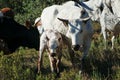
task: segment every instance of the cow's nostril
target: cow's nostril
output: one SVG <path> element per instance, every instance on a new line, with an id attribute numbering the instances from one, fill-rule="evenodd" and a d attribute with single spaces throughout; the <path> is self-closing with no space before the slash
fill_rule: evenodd
<path id="1" fill-rule="evenodd" d="M 78 51 L 80 47 L 79 45 L 73 45 L 73 49 L 76 51 Z"/>
<path id="2" fill-rule="evenodd" d="M 51 53 L 50 55 L 51 57 L 55 57 L 56 55 L 56 53 Z"/>

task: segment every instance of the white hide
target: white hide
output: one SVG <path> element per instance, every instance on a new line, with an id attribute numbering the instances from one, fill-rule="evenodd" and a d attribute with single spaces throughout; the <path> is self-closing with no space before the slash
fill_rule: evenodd
<path id="1" fill-rule="evenodd" d="M 117 15 L 117 17 L 120 17 L 120 0 L 102 0 L 104 5 L 105 3 L 107 6 L 112 8 L 114 15 Z M 119 18 L 119 20 L 120 20 L 120 19 Z"/>
<path id="2" fill-rule="evenodd" d="M 83 2 L 83 6 L 81 5 L 83 7 L 87 9 L 88 10 L 93 10 L 97 7 L 100 7 L 102 3 L 102 0 L 91 0 Z"/>
<path id="3" fill-rule="evenodd" d="M 118 25 L 119 21 L 117 16 L 112 13 L 111 12 L 107 6 L 105 5 L 104 4 L 104 8 L 102 13 L 100 17 L 100 22 L 101 28 L 103 35 L 103 36 L 105 40 L 105 49 L 106 47 L 106 36 L 107 38 L 106 30 L 108 30 L 112 32 L 113 32 L 114 35 L 112 39 L 112 49 L 114 47 L 114 43 L 113 42 L 115 35 L 119 33 L 120 31 L 120 25 Z"/>
<path id="4" fill-rule="evenodd" d="M 116 17 L 120 17 L 120 0 L 111 0 L 111 4 L 114 14 L 118 16 Z M 119 20 L 120 20 L 120 19 L 119 18 Z"/>
<path id="5" fill-rule="evenodd" d="M 56 48 L 62 45 L 62 36 L 60 35 L 61 34 L 54 30 L 47 30 L 43 32 L 43 34 L 41 35 L 41 37 L 40 37 L 40 51 L 43 50 L 43 48 L 47 48 L 49 50 L 50 53 L 56 53 Z M 61 39 L 61 40 L 60 39 Z M 59 41 L 60 40 L 60 41 Z"/>
<path id="6" fill-rule="evenodd" d="M 90 19 L 88 20 L 84 20 L 86 21 L 82 20 L 86 17 L 88 17 L 87 12 L 82 8 L 74 5 L 77 4 L 73 1 L 69 1 L 71 2 L 68 1 L 68 2 L 64 4 L 62 5 L 55 5 L 48 7 L 44 9 L 41 15 L 42 27 L 43 25 L 44 29 L 52 29 L 56 30 L 64 35 L 65 35 L 72 41 L 72 45 L 80 45 L 78 46 L 84 45 L 85 47 L 84 52 L 83 50 L 84 54 L 83 57 L 87 55 L 85 54 L 87 54 L 90 47 L 92 34 L 93 34 L 93 31 Z M 63 24 L 64 23 L 56 18 L 60 18 L 63 19 L 68 20 L 68 24 L 67 27 Z M 68 5 L 64 5 L 67 4 L 67 3 L 69 2 L 69 4 Z M 86 14 L 83 14 L 83 10 L 84 12 Z"/>
<path id="7" fill-rule="evenodd" d="M 111 6 L 111 0 L 101 0 L 104 2 L 102 3 L 109 7 Z"/>
<path id="8" fill-rule="evenodd" d="M 91 19 L 94 21 L 98 21 L 101 14 L 100 8 L 99 10 L 98 7 L 99 9 L 102 5 L 102 0 L 88 0 L 90 1 L 80 2 L 80 3 L 83 8 L 88 12 L 89 16 L 91 16 Z"/>

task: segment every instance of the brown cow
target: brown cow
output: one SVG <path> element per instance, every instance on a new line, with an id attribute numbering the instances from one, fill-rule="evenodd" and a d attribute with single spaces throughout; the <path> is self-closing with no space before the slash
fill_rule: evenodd
<path id="1" fill-rule="evenodd" d="M 4 8 L 2 8 L 1 11 L 3 14 L 3 15 L 14 19 L 14 13 L 12 9 L 8 7 Z"/>

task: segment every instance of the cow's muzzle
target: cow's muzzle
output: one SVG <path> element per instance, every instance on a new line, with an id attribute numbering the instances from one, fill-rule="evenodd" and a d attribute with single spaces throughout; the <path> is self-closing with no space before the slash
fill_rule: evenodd
<path id="1" fill-rule="evenodd" d="M 74 45 L 72 46 L 73 50 L 78 51 L 80 47 L 80 45 Z"/>
<path id="2" fill-rule="evenodd" d="M 55 57 L 56 55 L 56 53 L 50 53 L 51 58 L 52 57 Z"/>

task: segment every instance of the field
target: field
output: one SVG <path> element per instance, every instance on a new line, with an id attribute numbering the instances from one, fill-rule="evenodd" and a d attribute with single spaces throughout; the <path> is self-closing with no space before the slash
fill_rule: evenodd
<path id="1" fill-rule="evenodd" d="M 95 33 L 93 38 L 91 47 L 89 53 L 84 62 L 84 69 L 83 67 L 84 73 L 80 74 L 79 75 L 79 70 L 81 63 L 80 59 L 82 54 L 81 52 L 75 52 L 75 57 L 74 59 L 76 63 L 76 67 L 72 67 L 71 64 L 69 54 L 68 54 L 66 49 L 63 49 L 63 53 L 62 60 L 61 68 L 60 77 L 56 77 L 56 75 L 55 74 L 50 72 L 49 60 L 48 57 L 47 53 L 44 53 L 43 64 L 43 68 L 41 73 L 39 74 L 36 73 L 37 69 L 37 65 L 38 53 L 39 52 L 34 49 L 25 48 L 21 47 L 18 49 L 13 53 L 9 55 L 3 55 L 2 51 L 0 54 L 0 80 L 120 80 L 120 42 L 120 37 L 117 38 L 115 43 L 115 47 L 112 51 L 110 42 L 107 43 L 109 43 L 107 49 L 104 49 L 103 38 L 103 37 L 96 33 Z M 96 29 L 95 30 L 96 32 Z"/>

